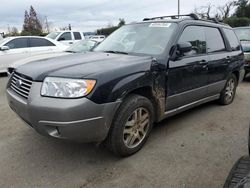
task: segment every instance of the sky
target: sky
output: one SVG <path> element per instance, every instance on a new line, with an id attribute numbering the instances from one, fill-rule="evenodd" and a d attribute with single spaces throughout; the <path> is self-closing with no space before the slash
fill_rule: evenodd
<path id="1" fill-rule="evenodd" d="M 177 14 L 177 0 L 110 0 L 40 0 L 1 0 L 0 5 L 0 32 L 6 32 L 9 27 L 16 27 L 21 31 L 24 17 L 24 11 L 29 10 L 30 4 L 34 7 L 41 19 L 47 18 L 53 29 L 57 28 L 57 29 L 68 26 L 68 24 L 72 24 L 72 29 L 86 32 L 91 31 L 110 25 L 117 25 L 119 18 L 124 18 L 127 24 L 128 23 L 141 20 L 146 17 L 150 17 L 168 15 Z M 223 5 L 230 0 L 180 0 L 181 8 L 181 13 L 185 14 L 193 11 L 197 7 L 205 6 L 209 3 L 215 6 Z"/>

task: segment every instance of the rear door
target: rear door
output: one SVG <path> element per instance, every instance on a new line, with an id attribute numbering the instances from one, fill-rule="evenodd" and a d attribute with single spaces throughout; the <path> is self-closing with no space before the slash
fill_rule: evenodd
<path id="1" fill-rule="evenodd" d="M 73 32 L 75 42 L 76 42 L 83 39 L 80 32 Z"/>
<path id="2" fill-rule="evenodd" d="M 4 45 L 4 46 L 8 46 L 10 49 L 11 50 L 1 51 L 0 52 L 0 70 L 7 70 L 7 67 L 11 65 L 14 62 L 18 60 L 26 58 L 30 56 L 30 49 L 28 45 L 28 38 L 15 38 L 17 39 L 13 39 L 5 44 Z"/>
<path id="3" fill-rule="evenodd" d="M 208 72 L 207 66 L 208 60 L 206 49 L 206 42 L 205 33 L 203 27 L 199 26 L 187 26 L 184 30 L 179 39 L 177 43 L 190 42 L 192 45 L 192 51 L 186 54 L 174 61 L 170 61 L 169 64 L 168 77 L 167 84 L 168 82 L 167 91 L 167 110 L 171 110 L 191 103 L 199 100 L 205 97 L 207 92 Z"/>
<path id="4" fill-rule="evenodd" d="M 232 57 L 231 56 L 231 52 L 228 51 L 226 47 L 225 39 L 223 37 L 222 32 L 219 28 L 211 27 L 205 27 L 206 38 L 207 42 L 207 49 L 209 57 L 208 70 L 208 76 L 209 74 L 208 82 L 208 89 L 207 96 L 215 95 L 220 93 L 224 86 L 226 81 L 226 79 L 228 72 L 228 67 L 230 63 Z"/>
<path id="5" fill-rule="evenodd" d="M 31 55 L 41 54 L 48 53 L 52 53 L 56 51 L 57 50 L 57 46 L 48 40 L 44 38 L 29 38 L 29 42 L 30 50 Z"/>

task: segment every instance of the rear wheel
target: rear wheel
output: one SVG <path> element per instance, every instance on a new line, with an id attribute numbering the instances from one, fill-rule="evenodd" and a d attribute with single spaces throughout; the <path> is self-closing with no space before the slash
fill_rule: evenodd
<path id="1" fill-rule="evenodd" d="M 234 99 L 236 91 L 237 86 L 238 84 L 236 76 L 233 73 L 228 79 L 226 83 L 225 87 L 221 93 L 219 101 L 222 105 L 227 105 L 232 103 Z"/>
<path id="2" fill-rule="evenodd" d="M 133 154 L 140 150 L 145 143 L 148 137 L 150 132 L 153 125 L 153 106 L 149 99 L 139 95 L 132 95 L 125 99 L 125 100 L 122 104 L 117 113 L 114 119 L 113 124 L 109 133 L 107 140 L 107 145 L 110 150 L 116 155 L 125 157 Z"/>

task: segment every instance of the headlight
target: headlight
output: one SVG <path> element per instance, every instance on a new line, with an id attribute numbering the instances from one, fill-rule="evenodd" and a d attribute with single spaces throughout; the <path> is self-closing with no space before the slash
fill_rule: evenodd
<path id="1" fill-rule="evenodd" d="M 76 79 L 72 79 L 53 77 L 46 77 L 44 81 L 42 86 L 41 93 L 42 96 L 52 97 L 63 98 L 76 98 L 83 97 L 89 94 L 93 89 L 97 81 L 93 80 Z"/>

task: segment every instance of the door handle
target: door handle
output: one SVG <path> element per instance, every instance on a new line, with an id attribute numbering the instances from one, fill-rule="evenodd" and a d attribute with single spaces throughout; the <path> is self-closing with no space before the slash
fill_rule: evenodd
<path id="1" fill-rule="evenodd" d="M 69 42 L 69 44 L 73 44 L 73 42 Z"/>
<path id="2" fill-rule="evenodd" d="M 198 63 L 201 65 L 207 65 L 208 63 L 206 60 L 202 60 Z"/>
<path id="3" fill-rule="evenodd" d="M 207 69 L 208 65 L 208 62 L 205 60 L 201 60 L 199 63 L 199 65 L 202 65 L 202 68 Z"/>
<path id="4" fill-rule="evenodd" d="M 231 57 L 229 56 L 227 56 L 226 59 L 229 64 L 231 61 Z"/>

